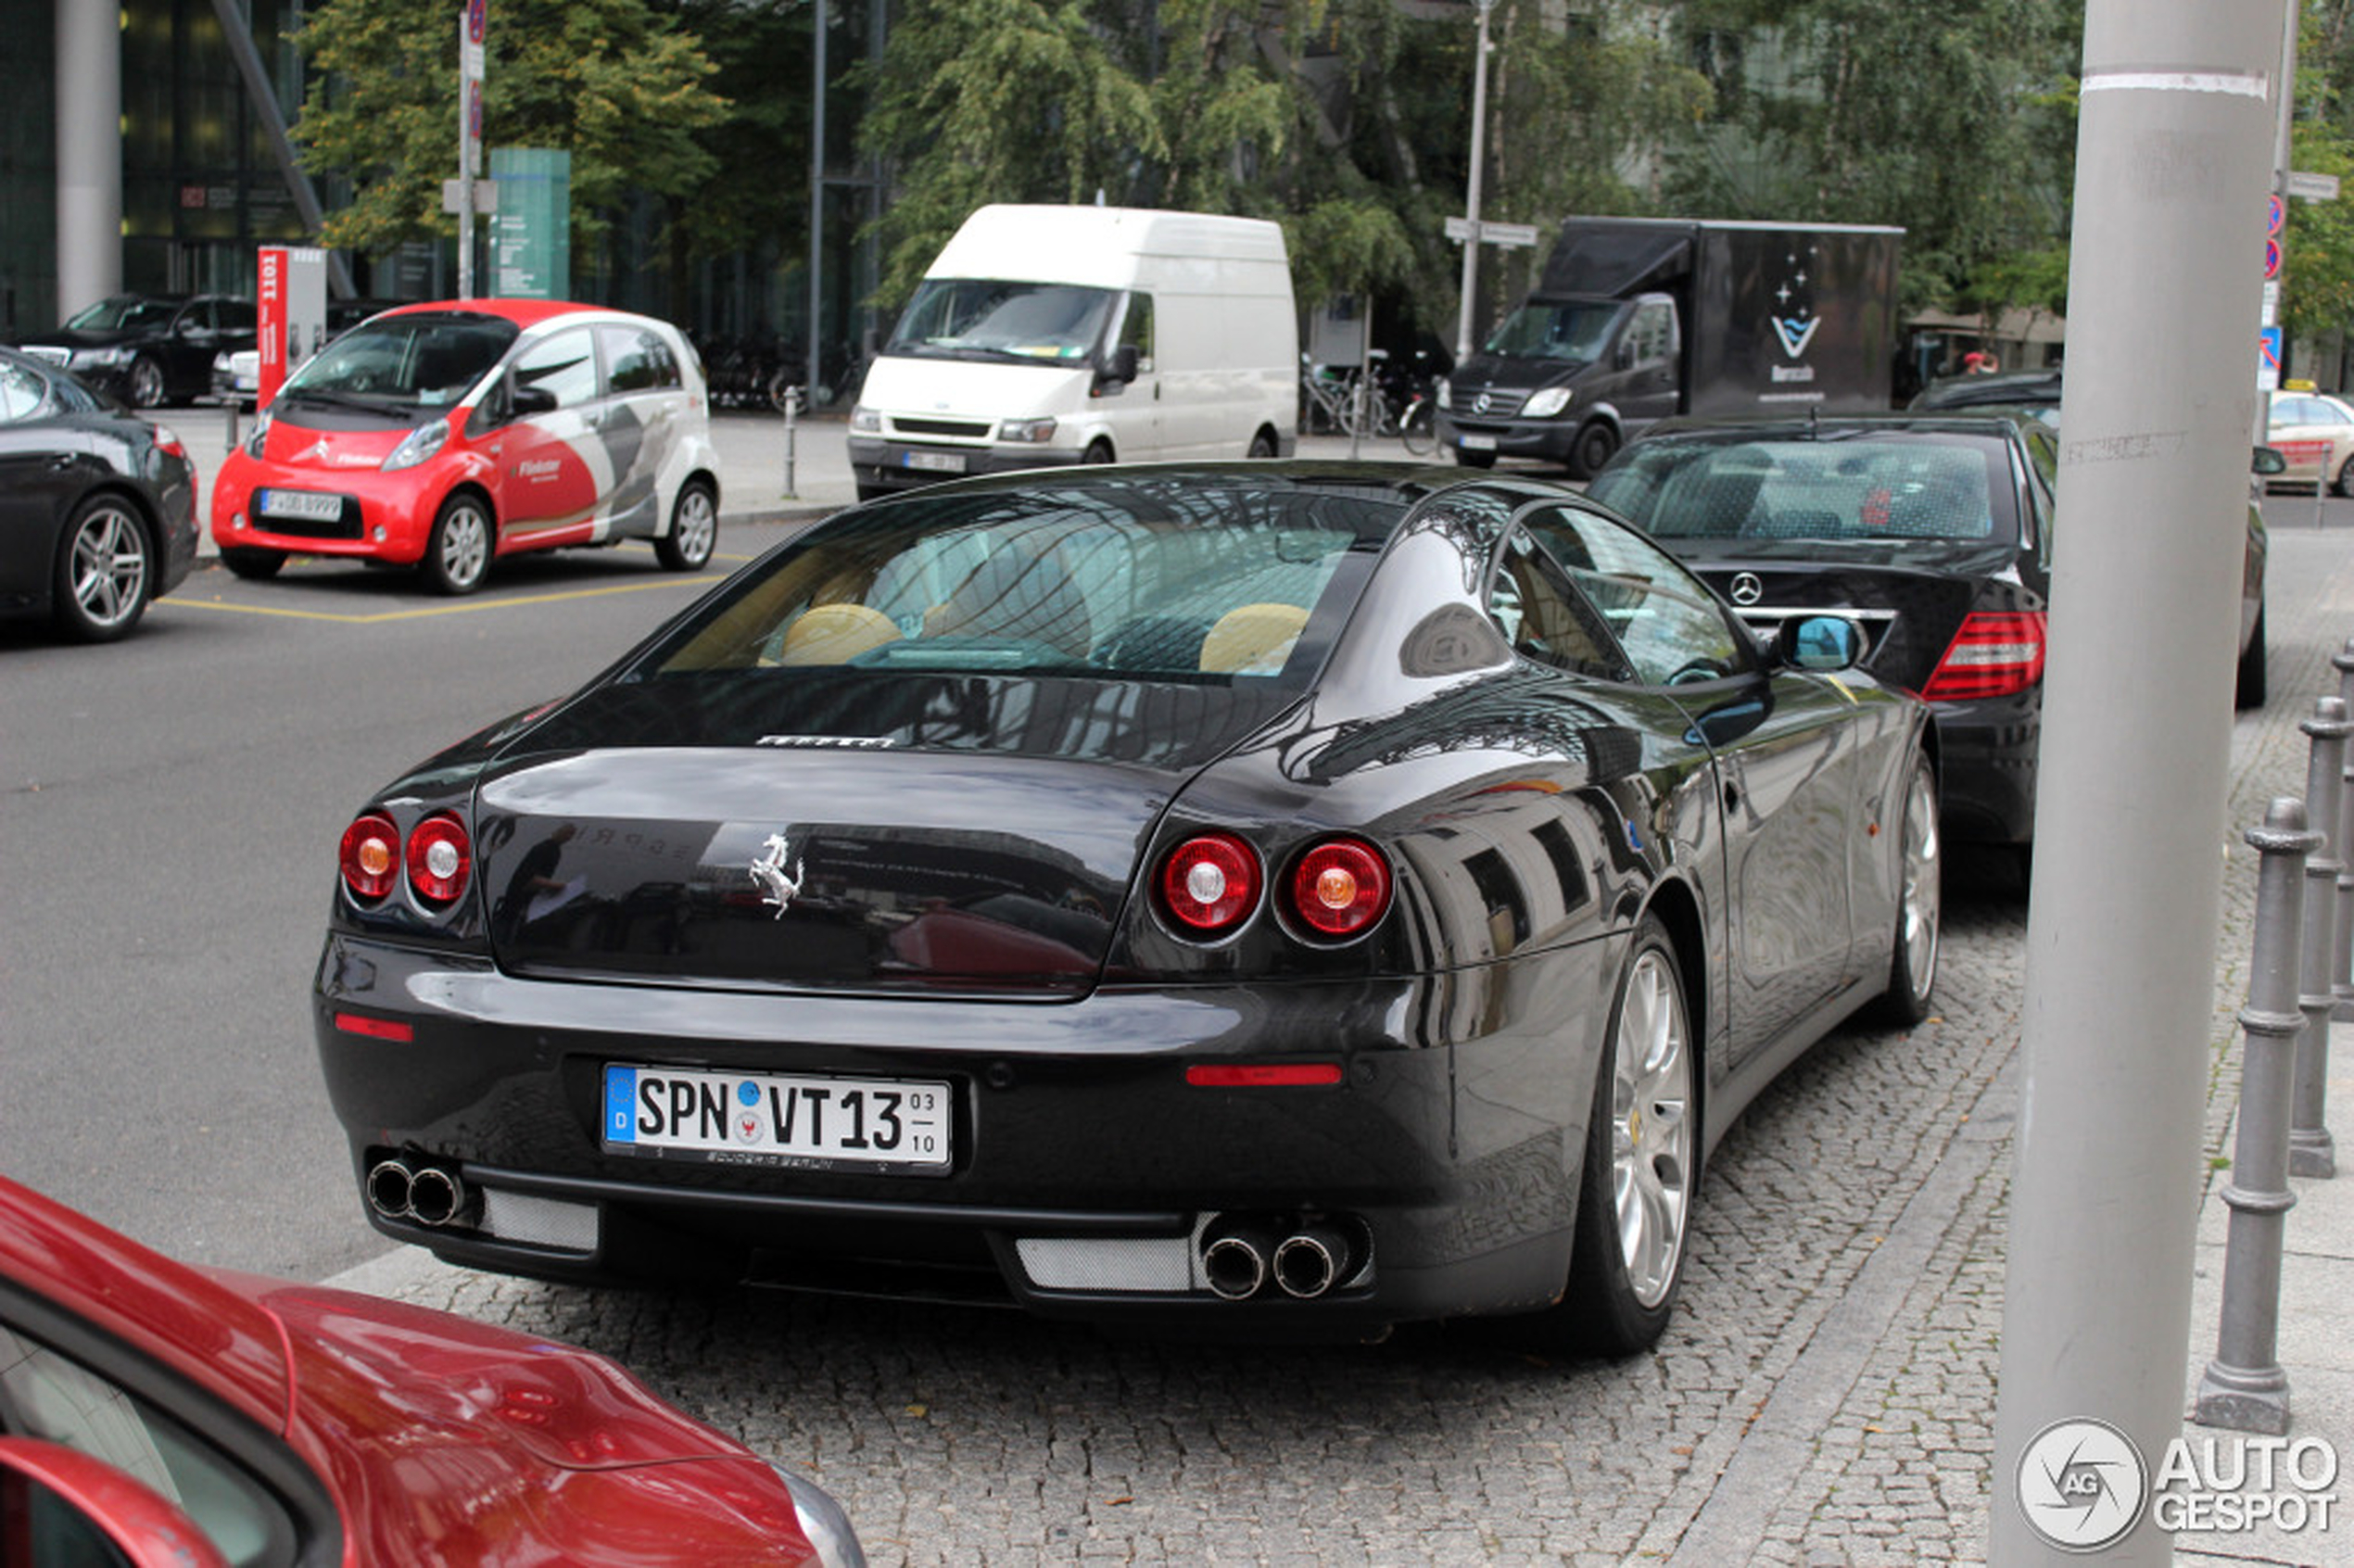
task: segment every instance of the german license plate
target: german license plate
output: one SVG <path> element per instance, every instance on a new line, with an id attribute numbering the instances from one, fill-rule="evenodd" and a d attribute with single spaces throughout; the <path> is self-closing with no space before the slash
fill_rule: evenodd
<path id="1" fill-rule="evenodd" d="M 965 473 L 967 465 L 966 454 L 958 452 L 909 451 L 904 454 L 904 465 L 910 469 L 947 473 Z"/>
<path id="2" fill-rule="evenodd" d="M 1464 434 L 1460 436 L 1459 443 L 1462 449 L 1472 450 L 1494 450 L 1497 447 L 1497 440 L 1493 436 Z"/>
<path id="3" fill-rule="evenodd" d="M 344 499 L 338 495 L 280 489 L 267 489 L 261 492 L 256 509 L 263 516 L 289 517 L 316 522 L 334 522 L 341 520 Z"/>
<path id="4" fill-rule="evenodd" d="M 951 1091 L 946 1082 L 803 1076 L 731 1074 L 609 1063 L 604 1069 L 602 1142 L 607 1150 L 734 1163 L 792 1163 L 945 1172 L 951 1161 Z"/>

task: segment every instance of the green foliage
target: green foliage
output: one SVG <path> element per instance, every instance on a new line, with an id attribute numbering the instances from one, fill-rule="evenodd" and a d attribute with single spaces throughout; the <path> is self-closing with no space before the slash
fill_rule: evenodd
<path id="1" fill-rule="evenodd" d="M 484 144 L 568 149 L 577 235 L 593 234 L 605 210 L 637 189 L 675 190 L 703 181 L 717 165 L 696 133 L 719 122 L 729 106 L 705 85 L 715 68 L 695 37 L 645 0 L 501 0 L 490 15 L 484 103 Z M 323 0 L 297 35 L 310 65 L 312 85 L 293 131 L 309 168 L 347 176 L 355 199 L 327 220 L 322 237 L 327 245 L 371 250 L 455 230 L 455 219 L 440 213 L 441 181 L 456 175 L 458 140 L 457 7 L 429 0 Z"/>

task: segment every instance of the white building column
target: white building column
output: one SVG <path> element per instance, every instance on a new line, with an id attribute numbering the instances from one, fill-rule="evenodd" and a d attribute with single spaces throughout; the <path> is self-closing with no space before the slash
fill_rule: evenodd
<path id="1" fill-rule="evenodd" d="M 122 238 L 121 36 L 119 0 L 55 0 L 57 301 L 60 320 L 120 289 Z"/>

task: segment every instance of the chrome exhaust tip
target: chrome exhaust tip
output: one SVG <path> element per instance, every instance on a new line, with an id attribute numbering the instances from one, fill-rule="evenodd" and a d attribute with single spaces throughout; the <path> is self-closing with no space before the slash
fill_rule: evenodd
<path id="1" fill-rule="evenodd" d="M 378 1215 L 387 1219 L 398 1220 L 411 1218 L 415 1178 L 406 1164 L 397 1159 L 386 1159 L 370 1169 L 364 1181 L 364 1193 L 370 1208 Z"/>
<path id="2" fill-rule="evenodd" d="M 1348 1276 L 1351 1261 L 1351 1248 L 1348 1237 L 1337 1227 L 1311 1224 L 1285 1239 L 1273 1253 L 1272 1271 L 1277 1286 L 1291 1297 L 1305 1300 L 1318 1298 Z"/>
<path id="3" fill-rule="evenodd" d="M 456 1175 L 438 1167 L 427 1166 L 415 1170 L 411 1179 L 409 1198 L 409 1213 L 418 1223 L 437 1227 L 447 1225 L 458 1220 L 465 1210 L 469 1196 L 463 1183 Z"/>
<path id="4" fill-rule="evenodd" d="M 1201 1257 L 1204 1277 L 1214 1294 L 1226 1300 L 1243 1300 L 1258 1293 L 1266 1281 L 1272 1235 L 1253 1225 L 1222 1224 L 1212 1227 L 1206 1236 Z"/>

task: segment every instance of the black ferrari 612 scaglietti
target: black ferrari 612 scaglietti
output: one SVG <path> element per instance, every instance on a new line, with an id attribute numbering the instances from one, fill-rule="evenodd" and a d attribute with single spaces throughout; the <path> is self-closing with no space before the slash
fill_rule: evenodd
<path id="1" fill-rule="evenodd" d="M 321 1055 L 373 1224 L 455 1262 L 554 1279 L 708 1280 L 1018 1302 L 1042 1313 L 1246 1334 L 1374 1336 L 1399 1321 L 1553 1309 L 1563 1340 L 1617 1352 L 1650 1344 L 1673 1308 L 1702 1157 L 1756 1091 L 1812 1042 L 1869 1003 L 1898 1022 L 1925 1017 L 1936 969 L 1941 888 L 1935 744 L 1922 703 L 1854 672 L 1862 635 L 1844 618 L 1805 613 L 1758 636 L 1658 545 L 1567 488 L 1520 477 L 1362 465 L 1262 462 L 1011 475 L 940 487 L 847 512 L 767 553 L 573 695 L 490 728 L 386 785 L 348 827 L 314 1002 Z"/>

